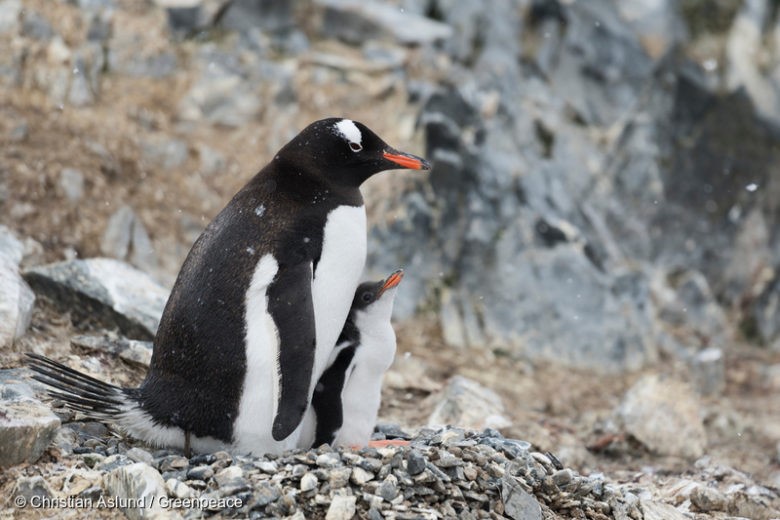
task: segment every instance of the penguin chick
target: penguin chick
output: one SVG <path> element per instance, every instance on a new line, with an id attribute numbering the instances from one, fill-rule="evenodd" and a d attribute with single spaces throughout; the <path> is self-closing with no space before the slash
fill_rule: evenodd
<path id="1" fill-rule="evenodd" d="M 348 317 L 337 344 L 328 362 L 328 367 L 320 378 L 313 394 L 312 404 L 307 413 L 301 447 L 314 447 L 324 444 L 352 446 L 366 446 L 374 429 L 380 404 L 383 375 L 391 365 L 396 351 L 396 337 L 391 324 L 391 316 L 397 288 L 403 277 L 403 271 L 398 270 L 382 281 L 362 283 L 356 291 Z"/>

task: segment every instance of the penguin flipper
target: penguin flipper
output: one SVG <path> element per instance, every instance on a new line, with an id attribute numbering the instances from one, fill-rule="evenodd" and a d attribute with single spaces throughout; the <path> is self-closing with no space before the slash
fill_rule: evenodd
<path id="1" fill-rule="evenodd" d="M 279 337 L 279 370 L 280 376 L 279 393 L 277 397 L 277 411 L 272 430 L 273 438 L 278 441 L 285 439 L 299 426 L 307 409 L 316 349 L 316 335 L 312 288 L 312 263 L 307 262 L 280 269 L 268 291 L 268 310 L 276 325 Z"/>

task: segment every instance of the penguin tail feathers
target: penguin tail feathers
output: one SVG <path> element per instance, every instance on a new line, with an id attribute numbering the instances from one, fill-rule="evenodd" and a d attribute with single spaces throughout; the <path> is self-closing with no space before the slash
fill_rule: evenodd
<path id="1" fill-rule="evenodd" d="M 32 378 L 48 386 L 47 393 L 53 398 L 63 401 L 71 410 L 80 412 L 94 419 L 113 419 L 136 404 L 132 394 L 133 389 L 126 389 L 106 383 L 38 354 L 27 353 L 27 365 L 34 373 Z"/>

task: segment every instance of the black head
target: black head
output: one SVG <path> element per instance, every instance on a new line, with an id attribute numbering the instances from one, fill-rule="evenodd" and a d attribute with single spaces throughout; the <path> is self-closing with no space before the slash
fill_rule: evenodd
<path id="1" fill-rule="evenodd" d="M 385 292 L 398 286 L 403 278 L 403 270 L 399 269 L 391 274 L 389 277 L 383 280 L 371 282 L 365 282 L 359 285 L 356 291 L 351 308 L 351 312 L 363 310 L 380 299 Z"/>
<path id="2" fill-rule="evenodd" d="M 357 188 L 367 179 L 376 173 L 392 169 L 405 169 L 430 170 L 430 165 L 425 159 L 396 150 L 388 145 L 370 129 L 361 123 L 347 119 L 337 118 L 330 118 L 317 121 L 309 125 L 279 151 L 275 160 L 288 161 L 294 166 L 324 177 L 328 182 Z"/>
<path id="3" fill-rule="evenodd" d="M 395 294 L 395 290 L 403 278 L 403 270 L 397 270 L 384 280 L 372 282 L 365 282 L 359 285 L 355 293 L 353 301 L 343 329 L 339 338 L 339 343 L 346 341 L 359 341 L 361 333 L 358 329 L 357 320 L 359 314 L 369 321 L 364 320 L 363 327 L 379 327 L 390 321 Z"/>

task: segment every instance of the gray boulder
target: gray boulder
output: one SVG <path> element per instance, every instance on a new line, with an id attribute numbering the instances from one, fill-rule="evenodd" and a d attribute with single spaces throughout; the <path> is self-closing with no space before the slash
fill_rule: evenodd
<path id="1" fill-rule="evenodd" d="M 316 0 L 315 4 L 322 10 L 322 19 L 320 30 L 324 36 L 340 39 L 353 44 L 360 44 L 379 37 L 393 40 L 405 45 L 424 45 L 449 38 L 453 33 L 453 29 L 445 24 L 382 2 L 364 2 L 353 0 Z"/>
<path id="2" fill-rule="evenodd" d="M 33 385 L 28 380 L 28 372 L 24 370 L 0 370 L 0 468 L 6 468 L 24 462 L 34 462 L 39 459 L 52 440 L 60 424 L 60 420 L 53 412 L 34 397 Z"/>
<path id="3" fill-rule="evenodd" d="M 7 227 L 0 226 L 0 349 L 4 348 L 25 334 L 31 322 L 35 298 L 34 293 L 19 273 L 19 264 L 22 260 L 24 252 L 24 246 Z"/>
<path id="4" fill-rule="evenodd" d="M 71 312 L 76 319 L 94 320 L 108 327 L 116 327 L 130 338 L 148 340 L 154 336 L 168 296 L 168 291 L 156 283 L 146 274 L 121 261 L 105 258 L 91 258 L 93 259 L 65 261 L 31 268 L 24 271 L 24 277 L 36 293 L 44 295 Z"/>
<path id="5" fill-rule="evenodd" d="M 626 432 L 640 442 L 652 453 L 694 459 L 702 455 L 707 444 L 707 438 L 701 415 L 701 404 L 689 386 L 679 381 L 650 374 L 639 380 L 626 394 L 616 412 L 617 417 Z"/>

